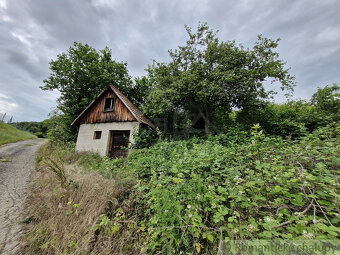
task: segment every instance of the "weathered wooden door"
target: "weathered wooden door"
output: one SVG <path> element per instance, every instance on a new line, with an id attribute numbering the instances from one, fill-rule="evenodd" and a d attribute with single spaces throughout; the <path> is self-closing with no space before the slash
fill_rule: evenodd
<path id="1" fill-rule="evenodd" d="M 127 156 L 128 150 L 128 144 L 129 140 L 130 132 L 129 130 L 125 130 L 123 131 L 110 131 L 110 135 L 109 152 L 108 151 L 109 157 L 117 158 Z"/>

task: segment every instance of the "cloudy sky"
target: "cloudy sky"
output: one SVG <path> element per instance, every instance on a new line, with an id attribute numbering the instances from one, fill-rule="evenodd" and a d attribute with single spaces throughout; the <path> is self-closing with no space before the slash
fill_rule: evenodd
<path id="1" fill-rule="evenodd" d="M 49 61 L 56 58 L 57 54 L 65 51 L 76 41 L 89 44 L 99 50 L 107 46 L 112 49 L 115 60 L 127 62 L 129 71 L 132 76 L 139 76 L 145 74 L 144 70 L 153 60 L 168 61 L 168 50 L 184 44 L 186 40 L 185 23 L 195 29 L 199 21 L 206 22 L 213 30 L 219 30 L 218 36 L 222 40 L 235 40 L 247 47 L 251 47 L 259 34 L 272 38 L 282 38 L 278 50 L 282 59 L 291 67 L 291 74 L 295 75 L 297 84 L 293 98 L 309 99 L 317 87 L 340 82 L 340 0 L 334 0 L 188 0 L 92 0 L 0 0 L 0 113 L 14 116 L 14 120 L 25 121 L 46 119 L 48 114 L 55 105 L 58 92 L 42 91 L 38 88 L 49 74 Z M 283 99 L 279 96 L 277 100 Z"/>

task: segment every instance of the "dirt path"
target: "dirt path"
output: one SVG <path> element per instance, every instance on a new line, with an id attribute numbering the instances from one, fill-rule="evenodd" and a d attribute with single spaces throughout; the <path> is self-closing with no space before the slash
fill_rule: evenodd
<path id="1" fill-rule="evenodd" d="M 19 244 L 19 240 L 21 232 L 20 222 L 22 221 L 20 213 L 27 195 L 27 191 L 29 184 L 29 177 L 31 172 L 34 168 L 35 162 L 35 156 L 38 149 L 45 141 L 44 139 L 36 139 L 34 140 L 28 140 L 4 145 L 0 147 L 0 254 L 15 254 Z"/>

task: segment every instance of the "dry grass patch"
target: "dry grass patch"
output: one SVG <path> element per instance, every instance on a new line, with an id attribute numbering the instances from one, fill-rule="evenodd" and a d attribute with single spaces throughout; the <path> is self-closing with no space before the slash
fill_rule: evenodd
<path id="1" fill-rule="evenodd" d="M 140 254 L 144 233 L 143 223 L 138 223 L 137 213 L 138 209 L 134 198 L 136 195 L 132 188 L 135 183 L 134 179 L 126 176 L 116 176 L 120 180 L 118 185 L 116 179 L 108 179 L 93 171 L 84 171 L 77 162 L 79 155 L 70 155 L 76 152 L 56 151 L 60 148 L 48 144 L 43 146 L 38 157 L 38 174 L 28 201 L 26 224 L 25 246 L 21 249 L 23 254 Z M 47 157 L 51 158 L 52 152 L 54 161 L 64 170 L 68 185 L 62 185 L 58 176 L 49 166 L 44 163 Z"/>

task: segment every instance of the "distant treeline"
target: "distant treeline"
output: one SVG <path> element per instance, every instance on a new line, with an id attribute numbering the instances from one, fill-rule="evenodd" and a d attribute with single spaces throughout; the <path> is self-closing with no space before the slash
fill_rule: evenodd
<path id="1" fill-rule="evenodd" d="M 35 135 L 40 138 L 43 138 L 47 137 L 48 126 L 46 122 L 46 121 L 37 122 L 33 121 L 29 122 L 17 122 L 9 123 L 18 129 L 21 130 L 29 132 Z"/>

